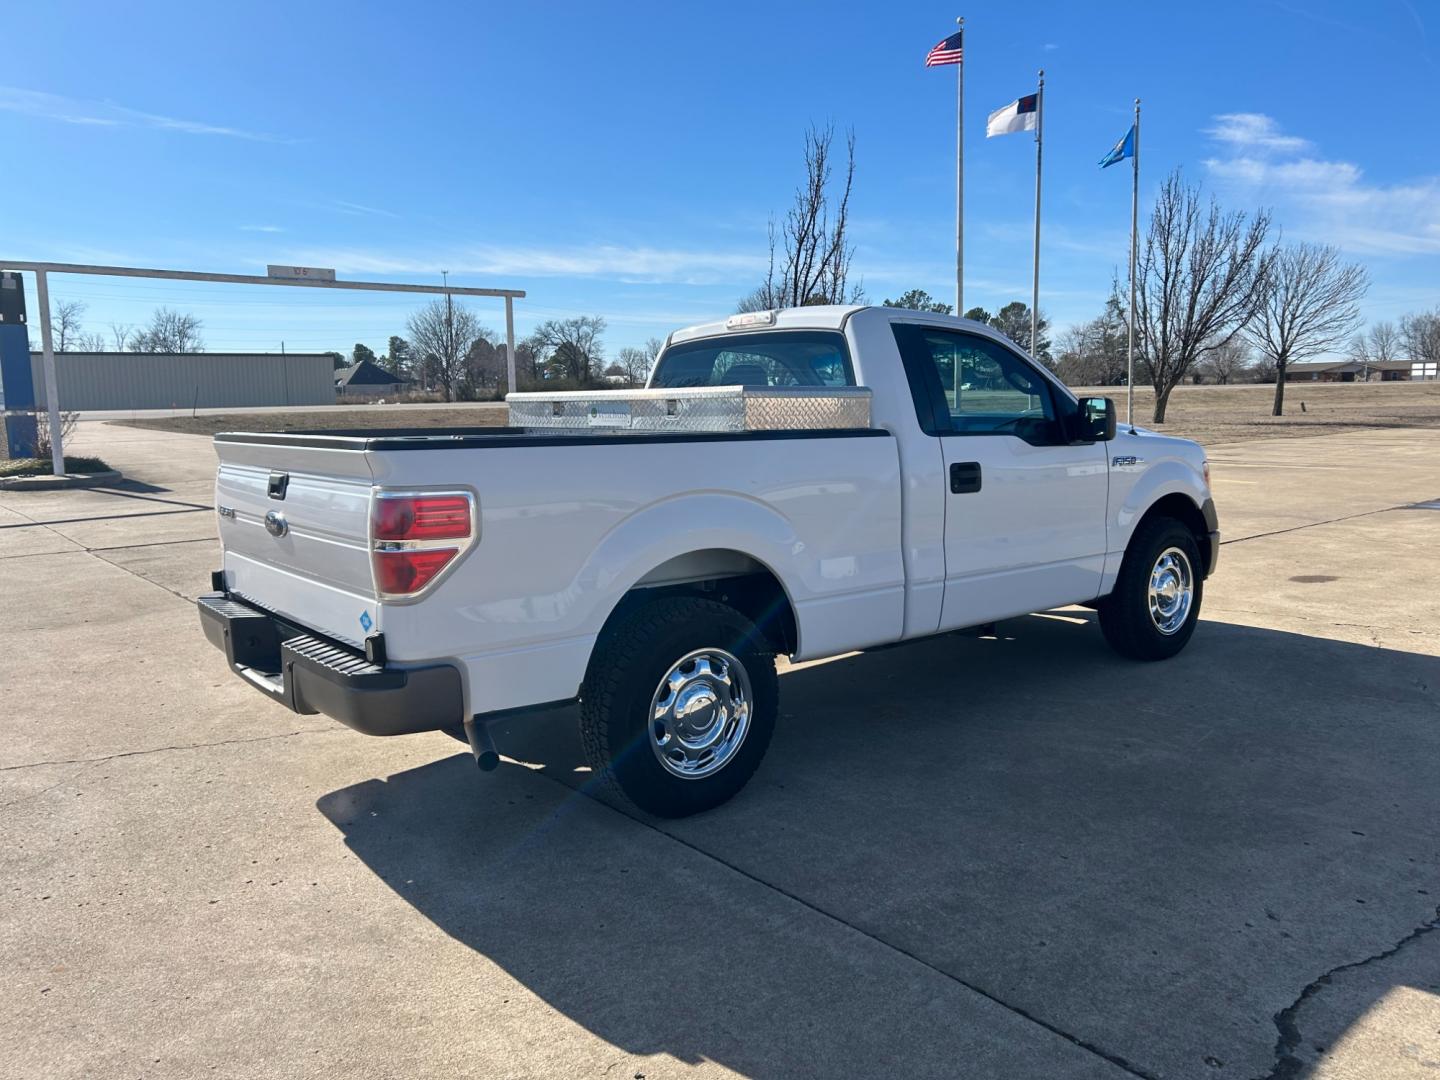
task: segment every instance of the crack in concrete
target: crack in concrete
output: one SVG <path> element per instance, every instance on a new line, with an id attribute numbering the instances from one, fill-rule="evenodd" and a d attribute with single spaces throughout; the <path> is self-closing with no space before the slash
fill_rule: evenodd
<path id="1" fill-rule="evenodd" d="M 1221 540 L 1222 547 L 1258 539 L 1276 536 L 1320 526 L 1363 518 L 1410 508 L 1412 504 L 1407 503 L 1339 517 L 1261 533 Z"/>
<path id="2" fill-rule="evenodd" d="M 345 729 L 341 727 L 318 727 L 311 729 L 299 729 L 278 734 L 238 738 L 198 743 L 170 745 L 139 750 L 121 752 L 89 758 L 57 759 L 0 766 L 0 773 L 9 772 L 46 766 L 91 764 L 173 751 L 181 751 L 285 739 L 300 735 L 313 734 L 331 734 Z"/>
<path id="3" fill-rule="evenodd" d="M 217 543 L 217 537 L 198 538 L 164 541 L 157 541 L 135 544 L 87 548 L 79 545 L 72 550 L 47 552 L 30 552 L 12 555 L 0 556 L 0 561 L 16 559 L 41 557 L 49 555 L 72 554 L 93 554 L 102 552 L 132 550 L 143 548 L 201 543 Z"/>
<path id="4" fill-rule="evenodd" d="M 89 763 L 81 763 L 81 767 L 69 771 L 60 779 L 38 790 L 21 795 L 0 805 L 0 810 L 7 810 L 23 803 L 40 797 L 69 782 L 82 772 Z M 17 768 L 26 768 L 31 766 L 21 766 Z"/>
<path id="5" fill-rule="evenodd" d="M 1295 1054 L 1302 1040 L 1298 1017 L 1303 1007 L 1338 975 L 1365 967 L 1392 957 L 1409 944 L 1440 927 L 1440 906 L 1436 907 L 1434 917 L 1413 930 L 1388 949 L 1364 959 L 1343 964 L 1330 969 L 1305 986 L 1294 1002 L 1273 1017 L 1278 1033 L 1275 1049 L 1275 1062 L 1270 1071 L 1256 1080 L 1298 1080 L 1307 1067 Z"/>

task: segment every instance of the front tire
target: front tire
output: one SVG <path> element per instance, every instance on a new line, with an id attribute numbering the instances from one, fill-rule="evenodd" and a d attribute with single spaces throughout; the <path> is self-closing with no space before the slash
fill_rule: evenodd
<path id="1" fill-rule="evenodd" d="M 679 818 L 719 806 L 739 792 L 760 765 L 773 733 L 779 701 L 773 649 L 749 620 L 725 604 L 693 597 L 666 597 L 642 605 L 605 632 L 590 663 L 581 695 L 580 730 L 588 763 L 607 793 L 657 817 Z"/>
<path id="2" fill-rule="evenodd" d="M 1192 532 L 1182 523 L 1170 518 L 1155 518 L 1141 525 L 1128 546 L 1113 592 L 1098 605 L 1099 623 L 1107 641 L 1121 656 L 1144 661 L 1166 660 L 1183 650 L 1194 631 L 1204 593 L 1199 546 Z"/>

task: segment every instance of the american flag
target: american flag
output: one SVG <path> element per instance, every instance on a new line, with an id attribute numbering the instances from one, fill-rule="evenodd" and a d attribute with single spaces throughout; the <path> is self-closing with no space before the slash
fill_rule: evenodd
<path id="1" fill-rule="evenodd" d="M 963 59 L 962 41 L 963 31 L 958 31 L 933 47 L 927 55 L 925 62 L 926 67 L 949 65 L 962 63 Z"/>

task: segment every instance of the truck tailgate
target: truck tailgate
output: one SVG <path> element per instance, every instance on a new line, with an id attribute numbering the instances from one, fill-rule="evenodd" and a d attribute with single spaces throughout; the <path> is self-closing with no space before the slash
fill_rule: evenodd
<path id="1" fill-rule="evenodd" d="M 359 645 L 378 628 L 381 613 L 376 603 L 369 554 L 369 521 L 372 478 L 364 452 L 323 450 L 275 445 L 246 445 L 216 442 L 220 463 L 217 475 L 216 498 L 227 585 L 231 591 L 263 607 L 337 639 Z"/>

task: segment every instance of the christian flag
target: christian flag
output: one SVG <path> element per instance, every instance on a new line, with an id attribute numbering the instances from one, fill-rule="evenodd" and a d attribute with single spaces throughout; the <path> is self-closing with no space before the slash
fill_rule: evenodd
<path id="1" fill-rule="evenodd" d="M 1020 98 L 1006 106 L 991 113 L 988 118 L 986 134 L 989 137 L 1036 129 L 1037 125 L 1037 95 L 1032 94 Z"/>

